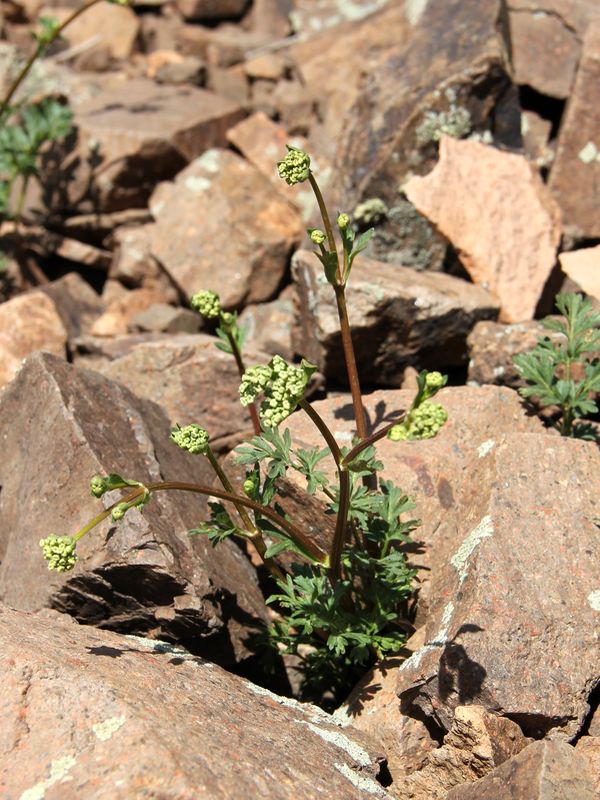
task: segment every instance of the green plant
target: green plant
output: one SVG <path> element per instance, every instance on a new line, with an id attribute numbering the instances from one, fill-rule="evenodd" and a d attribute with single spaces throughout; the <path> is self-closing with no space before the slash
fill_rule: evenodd
<path id="1" fill-rule="evenodd" d="M 208 290 L 192 296 L 191 305 L 208 319 L 219 320 L 219 346 L 234 355 L 241 375 L 240 401 L 254 412 L 259 428 L 249 442 L 236 449 L 236 461 L 246 469 L 243 494 L 237 494 L 211 449 L 208 431 L 196 424 L 176 428 L 170 436 L 175 444 L 188 452 L 208 459 L 223 489 L 178 481 L 144 484 L 115 475 L 92 477 L 91 492 L 97 498 L 118 487 L 127 493 L 73 536 L 59 537 L 54 534 L 39 542 L 52 570 L 69 571 L 76 563 L 76 541 L 109 516 L 116 522 L 133 508 L 140 512 L 156 491 L 191 491 L 211 496 L 210 518 L 190 533 L 208 536 L 214 546 L 232 536 L 241 537 L 254 546 L 278 587 L 267 600 L 279 612 L 276 621 L 258 637 L 274 656 L 289 652 L 298 658 L 303 675 L 302 696 L 322 702 L 339 700 L 366 668 L 378 658 L 399 652 L 405 642 L 404 609 L 412 591 L 414 575 L 403 548 L 419 521 L 405 517 L 415 504 L 390 481 L 377 476 L 384 467 L 377 457 L 375 443 L 387 435 L 393 440 L 434 437 L 447 416 L 441 407 L 429 401 L 447 382 L 440 373 L 423 371 L 418 377 L 418 391 L 408 411 L 372 434 L 368 434 L 344 293 L 356 257 L 368 243 L 372 230 L 356 237 L 348 215 L 341 213 L 336 218 L 340 247 L 306 153 L 291 147 L 285 159 L 278 164 L 279 175 L 291 184 L 309 180 L 319 204 L 325 230 L 312 229 L 308 231 L 336 299 L 357 433 L 351 447 L 341 448 L 324 420 L 304 396 L 315 366 L 303 360 L 296 366 L 275 355 L 268 363 L 244 367 L 240 350 L 243 337 L 234 314 L 223 311 L 218 295 Z M 278 500 L 280 484 L 294 471 L 305 477 L 307 493 L 320 499 L 323 516 L 336 520 L 332 540 L 327 548 L 321 546 L 290 518 Z M 280 427 L 297 408 L 307 415 L 323 438 L 324 446 L 310 449 L 294 448 L 289 429 Z M 331 471 L 324 470 L 324 459 L 331 460 Z"/>
<path id="2" fill-rule="evenodd" d="M 592 355 L 600 350 L 600 312 L 594 311 L 592 302 L 578 294 L 559 294 L 556 298 L 556 305 L 565 320 L 547 318 L 542 323 L 545 328 L 562 336 L 560 341 L 542 336 L 533 350 L 514 356 L 513 361 L 519 375 L 530 384 L 518 390 L 523 396 L 537 398 L 541 406 L 558 406 L 560 415 L 557 426 L 563 436 L 591 435 L 587 425 L 575 424 L 576 420 L 599 411 L 593 395 L 600 390 L 600 359 Z"/>

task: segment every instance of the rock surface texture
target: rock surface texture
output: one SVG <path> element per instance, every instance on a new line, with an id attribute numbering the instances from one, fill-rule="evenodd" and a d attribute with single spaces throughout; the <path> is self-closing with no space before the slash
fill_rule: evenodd
<path id="1" fill-rule="evenodd" d="M 136 797 L 221 800 L 244 797 L 271 800 L 317 800 L 324 797 L 357 800 L 390 797 L 376 779 L 382 755 L 362 733 L 336 728 L 329 716 L 314 706 L 295 703 L 229 674 L 213 664 L 163 643 L 91 629 L 1 608 L 0 615 L 2 679 L 0 698 L 2 729 L 0 774 L 8 798 L 42 797 L 66 800 L 117 800 Z"/>

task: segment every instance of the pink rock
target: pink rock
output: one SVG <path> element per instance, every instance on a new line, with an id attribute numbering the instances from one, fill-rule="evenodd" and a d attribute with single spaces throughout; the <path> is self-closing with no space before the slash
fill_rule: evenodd
<path id="1" fill-rule="evenodd" d="M 90 334 L 94 336 L 115 336 L 128 333 L 128 323 L 138 314 L 153 305 L 164 301 L 164 293 L 158 289 L 140 288 L 125 292 L 123 297 L 116 299 L 110 303 L 103 314 L 95 321 L 90 330 Z"/>
<path id="2" fill-rule="evenodd" d="M 563 253 L 559 255 L 559 259 L 562 270 L 566 275 L 574 281 L 588 294 L 600 301 L 600 244 L 594 247 Z"/>
<path id="3" fill-rule="evenodd" d="M 99 4 L 91 7 L 69 24 L 65 30 L 64 37 L 70 46 L 89 45 L 90 41 L 96 41 L 98 45 L 106 47 L 110 56 L 117 59 L 126 59 L 132 54 L 139 31 L 140 25 L 139 19 L 130 7 L 112 4 Z M 63 6 L 48 8 L 42 10 L 42 16 L 52 16 L 63 22 L 72 12 L 73 8 L 67 3 Z"/>
<path id="4" fill-rule="evenodd" d="M 502 306 L 501 317 L 504 321 L 517 322 L 533 318 L 539 298 L 556 261 L 556 251 L 561 234 L 559 209 L 546 190 L 533 168 L 523 156 L 502 152 L 492 147 L 473 141 L 459 141 L 444 136 L 440 143 L 440 161 L 427 177 L 413 177 L 405 187 L 406 194 L 414 204 L 451 242 L 473 280 L 496 294 Z"/>

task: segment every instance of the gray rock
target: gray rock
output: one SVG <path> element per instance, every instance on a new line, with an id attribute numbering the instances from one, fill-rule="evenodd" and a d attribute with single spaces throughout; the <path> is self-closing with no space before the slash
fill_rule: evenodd
<path id="1" fill-rule="evenodd" d="M 66 329 L 70 347 L 73 339 L 88 334 L 95 321 L 104 310 L 104 305 L 100 297 L 88 283 L 76 272 L 71 272 L 59 279 L 48 284 L 41 286 L 40 290 L 51 299 Z"/>
<path id="2" fill-rule="evenodd" d="M 129 330 L 134 333 L 139 332 L 190 333 L 197 333 L 200 329 L 202 323 L 198 314 L 188 309 L 174 307 L 163 303 L 153 305 L 133 317 L 128 324 Z"/>

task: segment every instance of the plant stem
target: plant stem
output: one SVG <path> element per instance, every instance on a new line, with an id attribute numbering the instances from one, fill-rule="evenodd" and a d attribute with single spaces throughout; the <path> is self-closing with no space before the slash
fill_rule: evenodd
<path id="1" fill-rule="evenodd" d="M 246 368 L 237 342 L 235 338 L 231 332 L 227 329 L 226 333 L 238 370 L 240 377 L 243 377 Z M 255 401 L 248 406 L 248 407 L 254 431 L 257 436 L 261 434 L 261 427 Z"/>
<path id="2" fill-rule="evenodd" d="M 311 170 L 309 173 L 309 181 L 318 204 L 320 213 L 323 221 L 328 241 L 330 251 L 336 254 L 338 262 L 338 277 L 341 283 L 343 279 L 343 275 L 339 260 L 336 242 L 328 212 L 320 189 L 314 176 Z"/>
<path id="3" fill-rule="evenodd" d="M 317 428 L 325 440 L 329 448 L 339 470 L 342 463 L 342 453 L 332 433 L 323 419 L 314 408 L 306 399 L 302 398 L 298 404 L 310 418 Z"/>
<path id="4" fill-rule="evenodd" d="M 342 342 L 353 406 L 358 438 L 362 440 L 367 438 L 367 434 L 365 413 L 362 402 L 362 397 L 349 321 L 345 297 L 345 291 L 343 286 L 334 286 L 339 319 Z"/>

